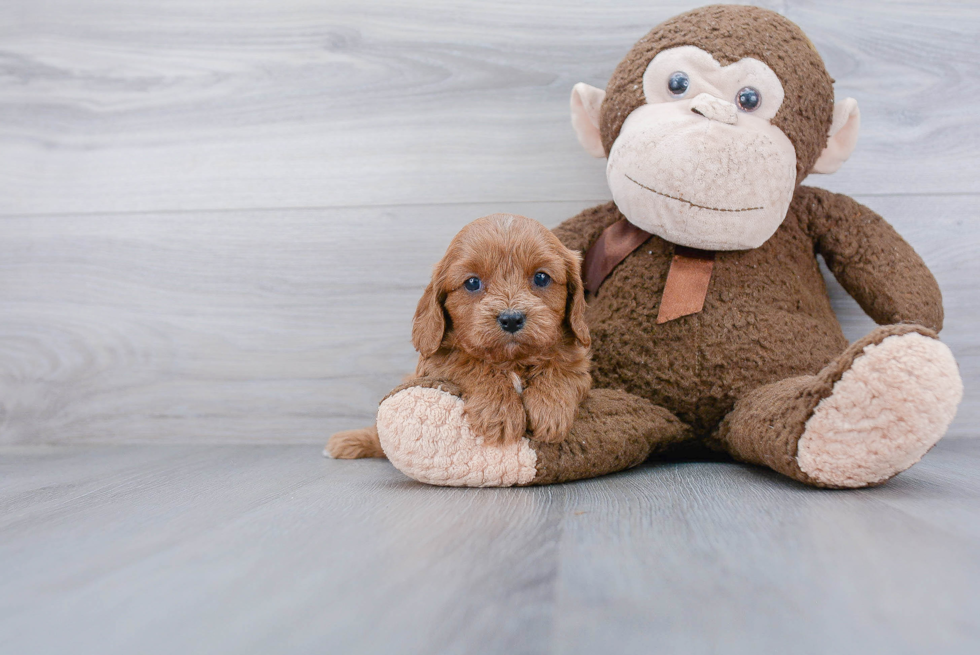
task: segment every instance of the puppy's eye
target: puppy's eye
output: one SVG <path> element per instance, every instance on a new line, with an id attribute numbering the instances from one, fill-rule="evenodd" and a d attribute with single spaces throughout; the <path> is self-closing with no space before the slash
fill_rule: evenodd
<path id="1" fill-rule="evenodd" d="M 467 279 L 463 284 L 464 288 L 468 291 L 473 292 L 479 291 L 483 286 L 482 282 L 479 277 L 474 276 Z"/>
<path id="2" fill-rule="evenodd" d="M 671 74 L 667 84 L 669 93 L 676 97 L 683 96 L 689 88 L 690 82 L 688 75 L 680 70 Z"/>
<path id="3" fill-rule="evenodd" d="M 543 288 L 547 287 L 552 281 L 550 276 L 546 273 L 542 272 L 539 272 L 534 275 L 533 280 L 534 285 L 538 287 Z"/>
<path id="4" fill-rule="evenodd" d="M 737 93 L 736 101 L 739 108 L 746 112 L 751 112 L 755 110 L 760 106 L 762 101 L 761 94 L 758 90 L 752 87 L 744 87 Z"/>

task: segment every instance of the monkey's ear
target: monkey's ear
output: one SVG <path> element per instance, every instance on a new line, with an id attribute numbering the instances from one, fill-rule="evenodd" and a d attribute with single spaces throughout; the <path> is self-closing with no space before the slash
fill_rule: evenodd
<path id="1" fill-rule="evenodd" d="M 573 88 L 571 96 L 571 112 L 572 124 L 580 143 L 587 152 L 596 158 L 605 158 L 606 154 L 602 142 L 599 126 L 600 109 L 605 95 L 605 91 L 584 83 L 577 83 Z"/>
<path id="2" fill-rule="evenodd" d="M 856 145 L 860 123 L 860 112 L 856 101 L 852 98 L 847 98 L 835 103 L 832 124 L 828 138 L 828 143 L 810 172 L 828 174 L 836 172 L 852 153 Z"/>
<path id="3" fill-rule="evenodd" d="M 434 275 L 424 292 L 418 304 L 413 321 L 412 334 L 413 347 L 423 356 L 430 356 L 438 350 L 442 342 L 446 326 L 443 305 L 444 295 L 438 289 L 437 275 Z"/>
<path id="4" fill-rule="evenodd" d="M 589 347 L 591 343 L 591 337 L 585 317 L 586 302 L 584 296 L 584 287 L 581 276 L 581 258 L 578 253 L 566 249 L 565 260 L 567 287 L 566 314 L 565 319 L 569 328 L 576 339 L 583 347 Z"/>

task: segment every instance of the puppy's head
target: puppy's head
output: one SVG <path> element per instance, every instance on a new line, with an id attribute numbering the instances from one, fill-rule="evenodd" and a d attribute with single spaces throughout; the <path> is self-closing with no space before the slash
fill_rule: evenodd
<path id="1" fill-rule="evenodd" d="M 532 219 L 508 214 L 493 214 L 470 223 L 456 235 L 443 258 L 435 267 L 432 279 L 419 302 L 413 326 L 413 345 L 423 356 L 433 355 L 441 346 L 461 348 L 477 358 L 495 362 L 520 360 L 572 342 L 588 347 L 590 338 L 584 315 L 585 306 L 579 256 L 565 247 L 548 229 Z"/>

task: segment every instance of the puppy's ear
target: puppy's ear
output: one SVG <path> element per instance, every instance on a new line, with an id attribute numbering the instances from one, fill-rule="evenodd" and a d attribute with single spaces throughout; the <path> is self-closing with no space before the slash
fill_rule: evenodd
<path id="1" fill-rule="evenodd" d="M 445 297 L 438 275 L 434 274 L 432 279 L 426 288 L 418 304 L 413 321 L 412 334 L 413 347 L 423 356 L 430 356 L 438 350 L 442 342 L 446 326 L 443 304 Z"/>
<path id="2" fill-rule="evenodd" d="M 579 254 L 566 248 L 564 256 L 566 269 L 567 282 L 566 323 L 578 342 L 584 347 L 589 347 L 591 343 L 591 337 L 585 317 L 586 302 L 584 295 L 584 288 L 581 276 L 581 258 Z"/>

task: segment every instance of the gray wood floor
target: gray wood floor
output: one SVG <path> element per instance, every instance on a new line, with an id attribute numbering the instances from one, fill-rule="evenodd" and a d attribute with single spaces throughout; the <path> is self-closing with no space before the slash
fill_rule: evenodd
<path id="1" fill-rule="evenodd" d="M 980 644 L 980 440 L 943 441 L 917 466 L 881 488 L 852 492 L 814 491 L 760 469 L 724 463 L 654 464 L 607 478 L 537 489 L 472 490 L 429 487 L 405 479 L 384 460 L 349 462 L 322 460 L 312 446 L 8 446 L 0 463 L 0 653 L 615 653 L 976 653 Z"/>
<path id="2" fill-rule="evenodd" d="M 856 97 L 863 113 L 858 151 L 839 173 L 807 182 L 852 195 L 890 220 L 922 254 L 943 288 L 948 318 L 942 336 L 960 362 L 966 397 L 948 437 L 915 468 L 879 489 L 837 494 L 806 489 L 757 469 L 730 464 L 652 464 L 618 476 L 539 490 L 446 490 L 413 484 L 383 461 L 333 462 L 318 455 L 328 433 L 369 422 L 380 398 L 414 365 L 408 322 L 430 270 L 459 226 L 494 210 L 526 214 L 551 225 L 608 198 L 602 163 L 581 152 L 569 125 L 567 96 L 578 80 L 601 86 L 632 43 L 657 22 L 699 4 L 685 0 L 612 2 L 395 0 L 168 0 L 4 0 L 0 5 L 0 653 L 489 652 L 862 653 L 980 652 L 980 341 L 980 115 L 980 2 L 797 0 L 761 2 L 801 24 L 821 52 L 842 96 Z M 872 324 L 832 280 L 833 303 L 852 340 Z"/>

